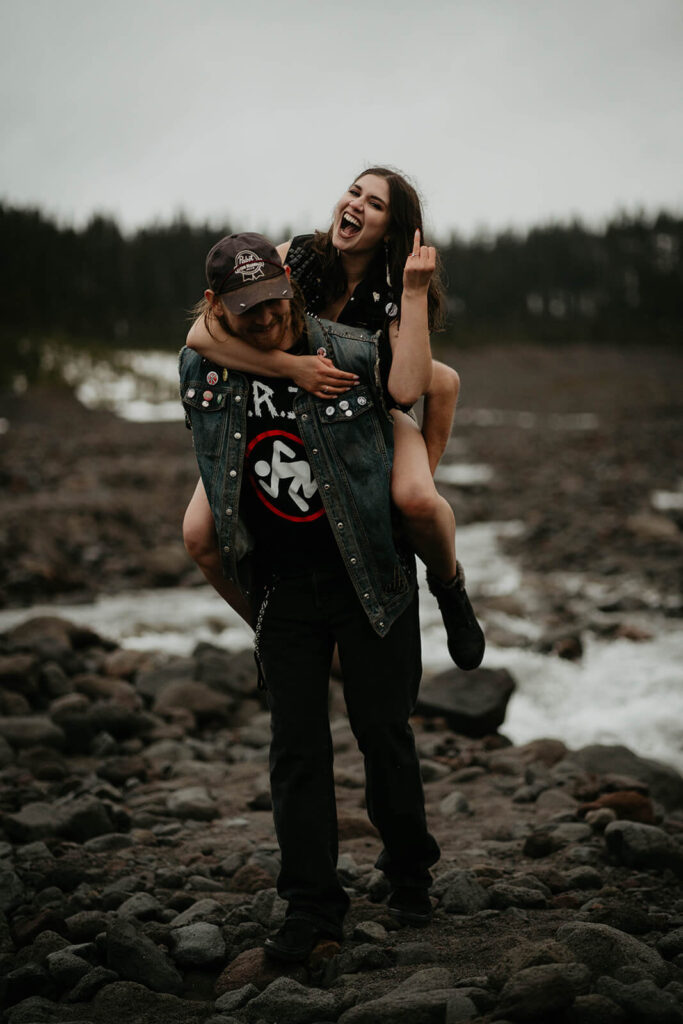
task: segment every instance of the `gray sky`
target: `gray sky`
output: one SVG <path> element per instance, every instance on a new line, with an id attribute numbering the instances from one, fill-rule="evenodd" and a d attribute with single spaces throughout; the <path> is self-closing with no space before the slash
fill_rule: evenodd
<path id="1" fill-rule="evenodd" d="M 280 238 L 286 225 L 298 231 L 327 226 L 333 203 L 359 169 L 374 162 L 399 167 L 414 180 L 425 200 L 429 224 L 439 237 L 574 216 L 596 223 L 620 209 L 683 210 L 683 1 L 675 0 L 187 0 L 0 0 L 0 198 L 18 205 L 38 205 L 64 219 L 80 223 L 94 211 L 107 211 L 131 228 L 184 211 L 193 219 L 229 220 L 234 228 L 263 229 Z"/>

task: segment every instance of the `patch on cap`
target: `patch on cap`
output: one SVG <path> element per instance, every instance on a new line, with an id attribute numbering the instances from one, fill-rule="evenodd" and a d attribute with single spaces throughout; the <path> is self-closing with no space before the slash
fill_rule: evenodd
<path id="1" fill-rule="evenodd" d="M 234 273 L 240 275 L 243 283 L 254 281 L 265 276 L 264 271 L 264 261 L 252 251 L 246 249 L 236 253 L 234 261 Z"/>

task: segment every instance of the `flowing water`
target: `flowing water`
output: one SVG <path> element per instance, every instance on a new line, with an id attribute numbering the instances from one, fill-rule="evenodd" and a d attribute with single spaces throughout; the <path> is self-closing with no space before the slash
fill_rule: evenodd
<path id="1" fill-rule="evenodd" d="M 586 633 L 582 660 L 573 662 L 529 650 L 527 643 L 539 638 L 542 630 L 531 620 L 496 614 L 509 633 L 519 635 L 521 646 L 488 646 L 484 666 L 508 668 L 518 685 L 509 707 L 503 731 L 517 744 L 543 736 L 556 736 L 574 748 L 595 742 L 624 744 L 643 756 L 654 757 L 683 770 L 683 693 L 682 680 L 683 636 L 675 621 L 657 609 L 657 595 L 652 595 L 652 611 L 640 614 L 637 621 L 653 638 L 639 643 L 624 639 L 603 640 Z M 128 648 L 164 651 L 172 655 L 188 655 L 199 641 L 208 641 L 233 651 L 251 646 L 251 631 L 206 585 L 193 588 L 140 591 L 104 597 L 85 605 L 48 605 L 0 612 L 0 632 L 36 615 L 56 614 L 93 629 Z M 105 407 L 136 421 L 181 418 L 182 412 L 176 394 L 176 359 L 174 355 L 128 353 L 120 357 L 118 367 L 102 364 L 74 370 L 74 378 L 83 381 L 78 396 L 88 406 Z M 501 540 L 521 529 L 520 524 L 487 522 L 458 527 L 458 550 L 467 569 L 468 590 L 473 598 L 522 594 L 533 607 L 533 582 L 525 578 L 519 566 L 501 551 Z M 451 667 L 438 608 L 422 579 L 420 589 L 424 672 L 432 674 Z M 440 481 L 461 487 L 486 485 L 492 478 L 492 468 L 460 461 L 439 467 Z M 681 492 L 654 494 L 652 503 L 660 508 L 680 507 Z M 587 429 L 580 416 L 558 425 L 558 429 Z M 497 411 L 469 410 L 469 416 L 485 421 Z M 579 577 L 563 584 L 579 588 L 584 584 Z M 505 415 L 532 416 L 529 412 Z"/>

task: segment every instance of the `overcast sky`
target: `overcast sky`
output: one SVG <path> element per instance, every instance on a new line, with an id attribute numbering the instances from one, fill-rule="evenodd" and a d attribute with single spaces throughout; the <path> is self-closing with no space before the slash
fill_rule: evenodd
<path id="1" fill-rule="evenodd" d="M 38 205 L 63 220 L 81 223 L 96 210 L 114 214 L 127 229 L 182 212 L 193 218 L 282 235 L 286 225 L 298 231 L 327 226 L 334 201 L 361 168 L 375 162 L 399 167 L 415 181 L 425 201 L 429 226 L 440 237 L 578 216 L 595 225 L 620 209 L 683 210 L 683 0 L 168 0 L 0 0 L 0 69 L 2 144 L 0 159 L 0 198 L 15 205 Z"/>

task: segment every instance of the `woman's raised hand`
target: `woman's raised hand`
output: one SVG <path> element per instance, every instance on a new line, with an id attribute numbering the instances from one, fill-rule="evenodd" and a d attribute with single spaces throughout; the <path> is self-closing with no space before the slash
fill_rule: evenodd
<path id="1" fill-rule="evenodd" d="M 403 276 L 403 293 L 418 292 L 427 290 L 436 265 L 436 247 L 420 245 L 421 237 L 420 229 L 415 230 L 413 248 L 406 261 Z"/>
<path id="2" fill-rule="evenodd" d="M 295 371 L 292 375 L 294 381 L 298 386 L 320 398 L 331 398 L 344 393 L 359 382 L 359 378 L 352 373 L 338 369 L 329 358 L 318 355 L 297 356 Z"/>

